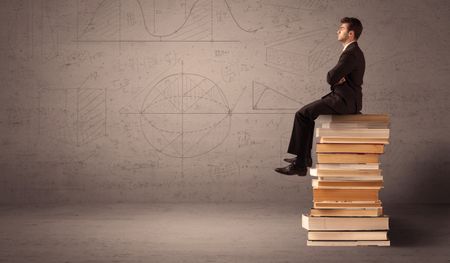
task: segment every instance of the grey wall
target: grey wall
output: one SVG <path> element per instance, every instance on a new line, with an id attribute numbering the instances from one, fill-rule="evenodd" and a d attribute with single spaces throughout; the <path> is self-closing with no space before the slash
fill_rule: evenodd
<path id="1" fill-rule="evenodd" d="M 273 201 L 298 202 L 299 206 L 309 206 L 311 201 L 310 177 L 298 178 L 283 177 L 274 172 L 273 168 L 283 165 L 295 110 L 329 92 L 324 76 L 337 62 L 342 46 L 337 40 L 336 32 L 341 16 L 355 16 L 361 19 L 364 30 L 359 42 L 365 54 L 367 64 L 363 88 L 363 113 L 388 113 L 391 117 L 391 142 L 382 158 L 385 187 L 381 192 L 383 203 L 448 202 L 445 194 L 449 181 L 449 75 L 450 1 L 358 1 L 218 0 L 101 0 L 1 0 L 0 5 L 0 81 L 1 85 L 0 102 L 0 203 L 138 201 Z"/>

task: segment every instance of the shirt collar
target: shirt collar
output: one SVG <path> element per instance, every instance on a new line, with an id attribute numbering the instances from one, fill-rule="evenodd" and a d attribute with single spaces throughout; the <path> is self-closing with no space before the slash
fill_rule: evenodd
<path id="1" fill-rule="evenodd" d="M 347 48 L 349 44 L 356 42 L 355 40 L 351 42 L 350 42 L 345 45 L 344 46 L 343 50 L 341 51 L 344 52 L 346 48 Z"/>

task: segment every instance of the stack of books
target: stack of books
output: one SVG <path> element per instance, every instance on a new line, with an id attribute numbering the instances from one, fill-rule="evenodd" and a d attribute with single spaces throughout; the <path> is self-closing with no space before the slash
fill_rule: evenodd
<path id="1" fill-rule="evenodd" d="M 316 168 L 310 168 L 310 175 L 314 177 L 312 181 L 313 191 L 313 207 L 308 215 L 302 214 L 302 227 L 308 230 L 307 246 L 390 246 L 390 240 L 388 239 L 389 217 L 383 214 L 382 204 L 379 198 L 379 192 L 383 185 L 383 178 L 380 166 L 380 157 L 384 152 L 384 146 L 389 143 L 389 116 L 384 114 L 355 114 L 351 115 L 322 115 L 317 118 L 315 131 L 317 160 Z"/>

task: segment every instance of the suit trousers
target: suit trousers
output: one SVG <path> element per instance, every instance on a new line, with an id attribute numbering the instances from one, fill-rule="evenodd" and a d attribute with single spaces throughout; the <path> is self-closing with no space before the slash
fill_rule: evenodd
<path id="1" fill-rule="evenodd" d="M 288 153 L 297 155 L 297 160 L 304 162 L 306 165 L 306 159 L 311 157 L 311 153 L 315 124 L 315 120 L 320 115 L 358 114 L 359 113 L 355 102 L 347 103 L 345 99 L 337 95 L 333 92 L 325 96 L 320 99 L 306 105 L 296 112 L 295 114 L 292 132 L 288 149 Z"/>

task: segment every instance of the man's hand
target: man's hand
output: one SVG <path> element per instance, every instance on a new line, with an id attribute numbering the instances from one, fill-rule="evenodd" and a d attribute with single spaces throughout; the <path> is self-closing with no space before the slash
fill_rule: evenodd
<path id="1" fill-rule="evenodd" d="M 346 81 L 345 77 L 342 77 L 337 84 L 339 85 L 345 82 Z"/>

